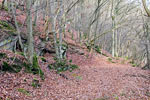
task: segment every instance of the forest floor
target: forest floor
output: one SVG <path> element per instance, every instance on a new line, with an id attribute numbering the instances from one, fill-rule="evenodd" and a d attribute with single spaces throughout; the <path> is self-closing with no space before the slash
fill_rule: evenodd
<path id="1" fill-rule="evenodd" d="M 50 71 L 47 66 L 51 63 L 53 58 L 49 53 L 44 56 L 48 62 L 43 62 L 39 58 L 39 64 L 45 75 L 45 80 L 41 80 L 39 76 L 26 73 L 22 71 L 18 73 L 8 73 L 0 72 L 0 100 L 56 100 L 150 100 L 150 70 L 143 70 L 137 67 L 133 67 L 125 60 L 121 58 L 113 58 L 113 62 L 108 59 L 112 57 L 108 57 L 95 53 L 96 52 L 90 53 L 86 50 L 81 50 L 85 55 L 81 55 L 77 53 L 72 53 L 68 50 L 67 55 L 68 59 L 72 59 L 73 63 L 78 65 L 80 69 L 77 69 L 72 72 L 67 71 L 62 73 L 64 75 L 63 77 L 58 74 L 54 71 Z M 0 11 L 0 20 L 9 20 L 8 14 L 4 11 Z M 36 88 L 32 86 L 32 82 L 34 79 L 39 80 L 40 87 Z M 9 51 L 1 50 L 0 52 L 8 53 L 6 55 L 14 56 L 15 54 Z M 25 18 L 23 14 L 22 17 L 18 17 L 18 21 Z M 41 30 L 41 28 L 37 28 Z"/>
<path id="2" fill-rule="evenodd" d="M 16 74 L 14 73 L 0 73 L 0 97 L 6 98 L 10 98 L 12 100 L 150 100 L 150 71 L 148 70 L 141 70 L 141 68 L 131 67 L 131 65 L 127 64 L 123 64 L 119 63 L 119 60 L 114 61 L 117 63 L 112 63 L 108 61 L 108 57 L 103 56 L 101 55 L 93 54 L 93 56 L 89 58 L 86 58 L 83 54 L 83 56 L 76 54 L 69 54 L 69 58 L 72 58 L 73 62 L 77 64 L 81 67 L 80 68 L 75 70 L 72 72 L 64 72 L 63 75 L 68 78 L 65 78 L 57 74 L 53 71 L 51 71 L 47 68 L 49 62 L 43 62 L 39 60 L 39 65 L 40 63 L 41 67 L 45 74 L 45 80 L 43 81 L 37 76 L 30 74 L 29 74 L 22 72 Z M 38 79 L 41 86 L 39 88 L 35 88 L 31 85 L 33 79 Z M 50 59 L 49 55 L 46 55 L 45 58 L 50 61 Z M 18 91 L 19 89 L 23 89 L 24 91 L 23 93 Z"/>

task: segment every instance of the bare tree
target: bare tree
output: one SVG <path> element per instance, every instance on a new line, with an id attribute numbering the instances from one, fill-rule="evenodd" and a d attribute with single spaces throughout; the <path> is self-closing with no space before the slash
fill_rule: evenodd
<path id="1" fill-rule="evenodd" d="M 32 0 L 27 0 L 26 3 L 26 12 L 27 10 L 26 14 L 27 12 L 26 18 L 27 16 L 27 26 L 28 40 L 28 55 L 29 61 L 32 65 L 33 61 L 34 49 L 34 43 L 33 36 L 32 32 L 33 34 L 32 25 L 32 17 L 31 10 L 32 4 Z"/>

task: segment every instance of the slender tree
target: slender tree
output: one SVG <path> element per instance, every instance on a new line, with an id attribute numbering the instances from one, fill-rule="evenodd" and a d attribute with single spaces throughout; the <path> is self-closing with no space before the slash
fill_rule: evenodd
<path id="1" fill-rule="evenodd" d="M 144 30 L 146 42 L 145 45 L 146 49 L 145 47 L 146 51 L 146 56 L 147 54 L 146 58 L 147 56 L 147 61 L 145 66 L 144 67 L 145 70 L 146 68 L 150 69 L 150 51 L 149 50 L 150 46 L 149 48 L 150 40 L 150 35 L 149 28 L 150 24 L 149 26 L 150 16 L 150 11 L 147 6 L 146 4 L 146 0 L 142 0 L 143 6 L 145 11 L 147 15 L 146 22 L 144 24 L 144 28 L 145 32 Z"/>
<path id="2" fill-rule="evenodd" d="M 3 0 L 2 3 L 2 8 L 0 9 L 4 9 L 4 6 L 5 0 Z"/>
<path id="3" fill-rule="evenodd" d="M 31 10 L 32 4 L 32 0 L 26 0 L 26 9 L 27 13 L 26 11 L 27 22 L 27 26 L 28 40 L 28 55 L 29 61 L 32 65 L 33 61 L 34 49 L 34 43 L 33 36 L 32 32 L 33 34 L 32 30 L 33 32 L 32 27 L 32 15 Z"/>
<path id="4" fill-rule="evenodd" d="M 16 13 L 14 12 L 16 12 L 16 8 L 14 8 L 14 0 L 12 0 L 11 3 L 12 7 L 11 5 L 12 13 L 12 14 L 15 24 L 15 26 L 17 30 L 19 43 L 21 47 L 22 51 L 23 50 L 23 46 L 21 38 L 20 29 L 18 25 L 16 17 Z"/>

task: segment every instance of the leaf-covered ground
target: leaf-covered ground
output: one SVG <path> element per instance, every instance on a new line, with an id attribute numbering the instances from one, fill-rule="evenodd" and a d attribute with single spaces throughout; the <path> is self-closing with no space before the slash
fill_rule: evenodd
<path id="1" fill-rule="evenodd" d="M 0 75 L 0 97 L 7 98 L 9 98 L 13 100 L 149 100 L 150 98 L 150 72 L 147 70 L 142 70 L 139 68 L 132 67 L 128 64 L 110 63 L 112 62 L 108 61 L 108 57 L 106 57 L 94 54 L 94 56 L 89 58 L 76 54 L 68 54 L 68 58 L 72 58 L 73 62 L 79 65 L 80 65 L 80 69 L 76 69 L 75 71 L 71 72 L 64 72 L 63 75 L 68 78 L 67 79 L 57 74 L 53 71 L 50 71 L 47 66 L 48 66 L 48 62 L 42 62 L 40 59 L 39 62 L 40 64 L 42 69 L 45 73 L 45 80 L 43 81 L 37 76 L 30 74 L 29 74 L 22 72 L 15 74 L 5 73 L 1 72 Z M 32 82 L 34 79 L 39 80 L 39 84 L 42 86 L 36 88 L 32 86 Z M 51 61 L 49 55 L 45 55 L 47 56 L 45 58 L 49 61 Z M 18 90 L 23 90 L 21 91 Z"/>

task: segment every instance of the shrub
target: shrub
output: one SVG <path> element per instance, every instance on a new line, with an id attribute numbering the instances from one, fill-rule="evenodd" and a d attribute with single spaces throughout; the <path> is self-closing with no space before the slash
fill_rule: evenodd
<path id="1" fill-rule="evenodd" d="M 73 64 L 72 65 L 72 60 L 68 61 L 69 60 L 64 59 L 60 61 L 58 59 L 54 58 L 55 62 L 56 63 L 51 64 L 48 66 L 50 70 L 54 70 L 58 73 L 64 72 L 69 70 L 71 72 L 75 69 L 79 68 L 77 65 Z"/>
<path id="2" fill-rule="evenodd" d="M 100 54 L 102 54 L 101 49 L 101 47 L 99 46 L 95 46 L 95 51 Z"/>
<path id="3" fill-rule="evenodd" d="M 4 6 L 3 10 L 8 11 L 8 7 Z M 2 8 L 2 5 L 0 3 L 0 8 Z"/>
<path id="4" fill-rule="evenodd" d="M 6 54 L 2 53 L 0 53 L 0 58 L 3 59 L 1 58 L 6 59 L 8 60 L 4 60 L 2 64 L 2 67 L 0 69 L 1 70 L 5 72 L 9 72 L 16 73 L 20 72 L 22 69 L 22 68 L 26 69 L 24 71 L 28 73 L 31 73 L 40 75 L 41 79 L 44 79 L 44 73 L 39 66 L 38 61 L 38 59 L 36 55 L 34 55 L 33 60 L 33 65 L 30 64 L 26 62 L 24 62 L 17 58 L 8 58 Z M 9 63 L 12 62 L 14 63 Z"/>
<path id="5" fill-rule="evenodd" d="M 3 29 L 5 29 L 15 31 L 15 30 L 8 22 L 0 20 L 0 24 Z"/>

